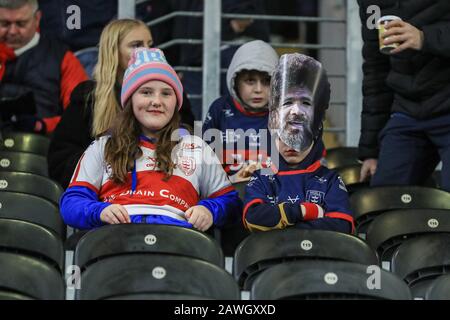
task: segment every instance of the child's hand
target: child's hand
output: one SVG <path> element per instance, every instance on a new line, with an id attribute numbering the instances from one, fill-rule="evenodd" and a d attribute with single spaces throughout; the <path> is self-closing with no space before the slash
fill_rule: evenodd
<path id="1" fill-rule="evenodd" d="M 192 224 L 196 229 L 203 232 L 207 230 L 212 226 L 213 222 L 213 218 L 212 214 L 206 207 L 199 205 L 190 208 L 185 212 L 185 216 L 188 220 L 188 222 Z"/>
<path id="2" fill-rule="evenodd" d="M 257 162 L 251 162 L 250 164 L 246 165 L 242 168 L 234 175 L 233 176 L 234 178 L 232 182 L 234 183 L 246 181 L 249 181 L 251 176 L 253 173 L 255 171 L 262 168 L 261 163 Z"/>
<path id="3" fill-rule="evenodd" d="M 101 221 L 108 224 L 118 224 L 131 223 L 131 220 L 127 211 L 122 205 L 117 204 L 113 204 L 103 209 L 100 216 Z"/>

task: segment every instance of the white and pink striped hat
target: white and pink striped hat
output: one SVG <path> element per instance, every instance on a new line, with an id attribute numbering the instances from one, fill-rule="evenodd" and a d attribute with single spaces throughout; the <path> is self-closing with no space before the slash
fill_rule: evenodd
<path id="1" fill-rule="evenodd" d="M 177 74 L 172 67 L 168 64 L 163 52 L 159 49 L 153 48 L 138 48 L 133 52 L 124 75 L 121 94 L 121 104 L 124 109 L 126 103 L 133 93 L 143 84 L 151 80 L 157 80 L 165 82 L 172 87 L 176 94 L 178 110 L 181 108 L 183 101 L 183 87 Z"/>

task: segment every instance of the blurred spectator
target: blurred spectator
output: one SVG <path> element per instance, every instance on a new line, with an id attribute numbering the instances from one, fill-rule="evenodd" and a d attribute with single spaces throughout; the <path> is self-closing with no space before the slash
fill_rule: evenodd
<path id="1" fill-rule="evenodd" d="M 51 133 L 59 122 L 60 116 L 69 103 L 71 91 L 80 83 L 88 78 L 79 62 L 68 48 L 58 41 L 49 39 L 37 33 L 41 16 L 36 0 L 0 0 L 0 81 L 1 113 L 4 125 L 14 130 L 20 130 L 41 133 Z"/>
<path id="2" fill-rule="evenodd" d="M 363 106 L 361 120 L 361 134 L 359 144 L 359 158 L 364 161 L 361 171 L 361 180 L 371 177 L 371 186 L 390 185 L 423 185 L 441 159 L 442 163 L 442 188 L 450 192 L 450 38 L 448 34 L 450 27 L 450 2 L 446 0 L 413 0 L 403 1 L 401 6 L 396 2 L 385 0 L 359 0 L 363 42 Z M 385 27 L 386 31 L 380 41 L 377 28 L 370 28 L 370 21 L 374 19 L 367 7 L 377 5 L 381 11 L 381 15 L 395 15 L 402 19 L 389 22 Z M 379 51 L 379 42 L 388 45 L 398 43 L 396 48 L 386 55 Z"/>

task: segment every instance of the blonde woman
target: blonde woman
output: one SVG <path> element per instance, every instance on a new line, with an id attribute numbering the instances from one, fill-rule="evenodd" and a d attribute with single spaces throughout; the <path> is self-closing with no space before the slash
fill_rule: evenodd
<path id="1" fill-rule="evenodd" d="M 51 178 L 57 181 L 66 189 L 71 178 L 79 158 L 92 141 L 108 131 L 121 110 L 120 103 L 120 92 L 124 73 L 133 50 L 140 47 L 149 48 L 153 45 L 152 35 L 146 24 L 138 20 L 122 19 L 110 22 L 103 30 L 100 38 L 98 62 L 94 71 L 94 80 L 85 81 L 76 87 L 71 96 L 71 102 L 54 133 L 50 146 L 48 156 L 49 173 Z M 187 125 L 193 125 L 193 118 L 188 101 L 185 96 L 180 120 Z"/>

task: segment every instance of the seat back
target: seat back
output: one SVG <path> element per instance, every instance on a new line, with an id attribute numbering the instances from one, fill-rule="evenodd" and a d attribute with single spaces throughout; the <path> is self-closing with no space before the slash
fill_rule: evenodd
<path id="1" fill-rule="evenodd" d="M 3 142 L 0 149 L 11 151 L 24 152 L 37 154 L 46 157 L 47 155 L 50 143 L 50 139 L 45 136 L 31 133 L 17 132 L 11 131 L 13 132 L 3 132 Z"/>
<path id="2" fill-rule="evenodd" d="M 177 295 L 186 295 L 214 299 L 237 300 L 240 295 L 238 287 L 231 276 L 223 269 L 206 261 L 188 257 L 159 254 L 141 254 L 137 253 L 106 258 L 88 266 L 81 274 L 81 288 L 75 292 L 76 299 L 86 300 L 109 299 L 130 295 L 164 294 Z"/>
<path id="3" fill-rule="evenodd" d="M 9 219 L 0 219 L 0 247 L 2 251 L 19 252 L 25 255 L 29 255 L 45 261 L 49 264 L 54 266 L 59 272 L 63 273 L 64 269 L 64 252 L 62 240 L 57 234 L 41 226 L 24 221 Z"/>
<path id="4" fill-rule="evenodd" d="M 402 209 L 450 209 L 450 193 L 437 189 L 415 186 L 384 186 L 382 187 L 375 187 L 359 190 L 350 196 L 350 201 L 351 207 L 355 215 L 355 225 L 358 234 L 365 234 L 372 220 L 381 213 L 391 210 Z"/>
<path id="5" fill-rule="evenodd" d="M 0 218 L 6 218 L 26 221 L 43 226 L 59 235 L 64 240 L 66 236 L 66 227 L 62 219 L 57 205 L 43 198 L 29 194 L 13 192 L 3 191 L 0 194 Z"/>
<path id="6" fill-rule="evenodd" d="M 108 225 L 95 230 L 90 231 L 81 238 L 76 247 L 75 254 L 75 264 L 83 269 L 91 263 L 103 258 L 116 255 L 135 253 L 158 253 L 192 257 L 210 262 L 220 267 L 224 266 L 224 259 L 220 246 L 216 240 L 203 233 L 192 229 L 174 226 L 165 225 L 143 224 L 124 224 L 120 225 Z"/>
<path id="7" fill-rule="evenodd" d="M 423 235 L 406 241 L 399 246 L 395 251 L 392 258 L 392 271 L 404 280 L 410 287 L 414 297 L 421 298 L 425 298 L 426 292 L 434 279 L 443 274 L 450 272 L 450 233 L 437 233 L 435 234 Z"/>
<path id="8" fill-rule="evenodd" d="M 62 187 L 54 181 L 48 178 L 42 176 L 29 173 L 17 172 L 4 172 L 0 171 L 0 192 L 5 191 L 15 192 L 29 194 L 44 198 L 52 202 L 57 205 L 59 204 L 59 200 L 63 192 Z"/>
<path id="9" fill-rule="evenodd" d="M 367 232 L 367 242 L 373 249 L 377 251 L 380 261 L 390 261 L 395 250 L 399 245 L 408 239 L 417 236 L 428 233 L 450 232 L 450 210 L 428 209 L 405 209 L 403 210 L 395 210 L 387 212 L 377 217 L 371 224 Z"/>
<path id="10" fill-rule="evenodd" d="M 373 271 L 368 266 L 356 263 L 337 261 L 295 261 L 277 265 L 268 269 L 259 275 L 254 282 L 251 289 L 251 299 L 256 300 L 304 299 L 367 299 L 410 300 L 411 296 L 409 288 L 401 279 L 390 273 L 380 269 L 376 270 L 379 281 L 370 281 L 369 277 Z"/>
<path id="11" fill-rule="evenodd" d="M 63 300 L 65 295 L 65 285 L 60 273 L 54 267 L 42 260 L 30 256 L 7 252 L 0 252 L 0 264 L 1 268 L 0 277 L 0 287 L 2 291 L 14 293 L 26 298 L 48 300 Z"/>
<path id="12" fill-rule="evenodd" d="M 23 172 L 31 173 L 48 177 L 48 168 L 47 161 L 46 157 L 40 155 L 29 153 L 0 150 L 0 171 Z"/>
<path id="13" fill-rule="evenodd" d="M 433 281 L 425 295 L 426 300 L 450 300 L 450 274 L 446 274 L 441 276 L 440 276 Z"/>
<path id="14" fill-rule="evenodd" d="M 281 230 L 277 230 L 255 233 L 246 238 L 237 248 L 234 258 L 234 276 L 240 286 L 246 290 L 250 289 L 252 283 L 259 274 L 271 266 L 291 260 L 306 259 L 327 259 L 355 262 L 370 265 L 378 265 L 378 260 L 375 251 L 370 248 L 364 241 L 354 236 L 332 231 L 314 230 L 302 230 L 291 228 Z"/>
<path id="15" fill-rule="evenodd" d="M 337 147 L 335 148 L 327 149 L 325 158 L 327 163 L 327 167 L 330 169 L 334 169 L 340 167 L 351 165 L 359 165 L 358 158 L 358 147 Z"/>

